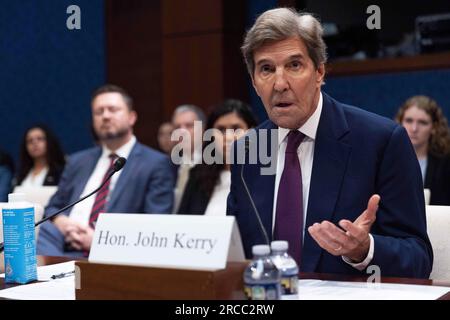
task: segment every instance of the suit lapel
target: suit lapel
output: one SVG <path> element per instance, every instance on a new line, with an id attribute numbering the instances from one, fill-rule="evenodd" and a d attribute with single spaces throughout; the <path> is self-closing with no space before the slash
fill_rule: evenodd
<path id="1" fill-rule="evenodd" d="M 349 145 L 345 143 L 344 136 L 349 130 L 343 110 L 330 98 L 325 94 L 323 94 L 323 107 L 315 142 L 314 156 L 309 195 L 304 238 L 303 257 L 301 264 L 301 270 L 305 272 L 314 272 L 316 268 L 323 251 L 307 232 L 307 228 L 316 222 L 321 222 L 325 220 L 331 221 L 333 217 L 335 208 L 340 192 L 342 181 L 346 171 L 347 164 L 351 149 Z"/>
<path id="2" fill-rule="evenodd" d="M 277 144 L 278 139 L 277 135 L 273 137 L 271 135 L 271 130 L 277 130 L 274 132 L 278 133 L 277 126 L 269 120 L 266 125 L 262 127 L 256 132 L 258 136 L 254 139 L 250 138 L 250 145 L 256 141 L 258 142 L 257 151 L 258 149 L 258 159 L 257 164 L 247 164 L 244 170 L 244 177 L 249 187 L 250 192 L 260 215 L 265 228 L 270 240 L 272 237 L 273 201 L 274 197 L 275 174 L 262 174 L 262 172 L 267 172 L 270 166 L 274 168 L 273 172 L 276 173 L 276 163 L 262 164 L 259 155 L 262 152 L 260 148 L 262 143 L 261 138 L 262 137 L 261 130 L 267 130 L 267 141 L 266 152 L 271 161 L 277 161 L 276 157 L 278 149 L 275 150 L 275 157 L 272 159 L 271 144 L 273 138 Z M 255 151 L 257 146 L 252 146 L 249 148 L 254 148 Z"/>
<path id="3" fill-rule="evenodd" d="M 136 142 L 131 151 L 126 164 L 123 168 L 121 173 L 116 183 L 109 200 L 107 204 L 106 211 L 109 212 L 115 205 L 118 199 L 120 194 L 122 193 L 124 189 L 130 182 L 131 177 L 131 173 L 135 170 L 135 168 L 139 163 L 139 157 L 141 152 L 141 148 L 140 143 Z"/>

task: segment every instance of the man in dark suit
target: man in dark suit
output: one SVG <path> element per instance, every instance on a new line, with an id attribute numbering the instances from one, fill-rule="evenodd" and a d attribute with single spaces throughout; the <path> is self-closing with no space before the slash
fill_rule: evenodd
<path id="1" fill-rule="evenodd" d="M 127 162 L 123 169 L 115 174 L 110 181 L 95 195 L 74 206 L 72 210 L 64 212 L 41 226 L 37 246 L 37 254 L 74 257 L 86 255 L 90 248 L 95 225 L 98 215 L 104 212 L 133 213 L 172 213 L 174 178 L 170 165 L 170 160 L 164 155 L 139 143 L 133 134 L 133 127 L 137 118 L 130 96 L 121 88 L 111 85 L 107 85 L 98 89 L 93 95 L 92 102 L 93 127 L 98 138 L 99 146 L 76 153 L 69 158 L 63 173 L 57 191 L 50 201 L 45 212 L 46 217 L 97 188 L 117 157 L 127 157 Z"/>
<path id="2" fill-rule="evenodd" d="M 300 271 L 348 274 L 361 274 L 370 265 L 379 266 L 382 276 L 392 276 L 426 278 L 430 275 L 432 264 L 432 248 L 426 232 L 424 199 L 419 166 L 405 130 L 390 120 L 338 102 L 321 91 L 325 73 L 326 48 L 322 38 L 322 26 L 313 16 L 282 8 L 268 11 L 260 16 L 246 36 L 242 49 L 254 87 L 263 102 L 270 119 L 259 126 L 250 139 L 249 152 L 256 143 L 259 150 L 264 143 L 274 147 L 269 155 L 276 164 L 276 174 L 266 175 L 261 160 L 254 164 L 233 165 L 231 190 L 228 199 L 228 214 L 236 216 L 241 233 L 247 258 L 251 253 L 251 246 L 275 239 L 288 240 L 290 253 L 300 265 Z M 253 209 L 241 179 L 241 171 L 260 215 L 260 219 Z M 276 132 L 263 142 L 263 130 Z M 238 150 L 244 142 L 240 140 L 237 144 Z"/>

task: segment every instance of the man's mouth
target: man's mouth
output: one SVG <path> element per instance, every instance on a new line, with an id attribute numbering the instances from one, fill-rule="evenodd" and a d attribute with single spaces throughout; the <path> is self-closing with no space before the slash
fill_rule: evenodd
<path id="1" fill-rule="evenodd" d="M 274 106 L 280 108 L 284 108 L 288 107 L 292 105 L 292 103 L 286 102 L 282 102 L 274 104 Z"/>

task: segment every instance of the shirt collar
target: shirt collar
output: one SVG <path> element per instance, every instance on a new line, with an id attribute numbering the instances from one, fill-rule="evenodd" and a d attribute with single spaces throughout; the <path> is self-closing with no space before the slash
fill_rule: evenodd
<path id="1" fill-rule="evenodd" d="M 319 99 L 317 107 L 313 114 L 309 117 L 305 123 L 297 130 L 304 134 L 307 137 L 313 140 L 315 140 L 319 123 L 321 113 L 323 104 L 322 92 L 319 92 Z M 291 130 L 286 128 L 279 127 L 278 134 L 278 145 L 280 145 L 285 139 L 288 134 Z"/>
<path id="2" fill-rule="evenodd" d="M 133 134 L 131 138 L 131 139 L 126 143 L 114 152 L 109 149 L 104 145 L 103 144 L 102 151 L 102 157 L 106 157 L 107 159 L 111 153 L 115 153 L 118 157 L 123 157 L 127 159 L 128 159 L 129 155 L 137 140 L 135 136 Z"/>

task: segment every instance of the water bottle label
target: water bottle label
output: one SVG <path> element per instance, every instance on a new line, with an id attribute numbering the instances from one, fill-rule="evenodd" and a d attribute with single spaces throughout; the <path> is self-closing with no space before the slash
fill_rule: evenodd
<path id="1" fill-rule="evenodd" d="M 298 276 L 296 275 L 292 275 L 294 276 L 286 276 L 281 278 L 281 284 L 282 294 L 285 295 L 294 294 L 298 294 Z"/>
<path id="2" fill-rule="evenodd" d="M 22 209 L 3 209 L 4 254 L 5 268 L 5 283 L 26 283 L 37 279 L 36 254 L 34 223 L 34 207 Z"/>
<path id="3" fill-rule="evenodd" d="M 249 300 L 276 300 L 280 299 L 280 288 L 278 283 L 270 283 L 268 284 L 245 284 L 244 289 L 245 294 Z"/>

